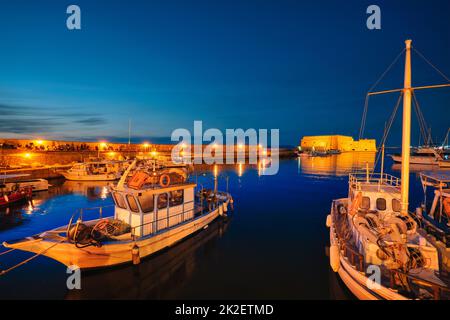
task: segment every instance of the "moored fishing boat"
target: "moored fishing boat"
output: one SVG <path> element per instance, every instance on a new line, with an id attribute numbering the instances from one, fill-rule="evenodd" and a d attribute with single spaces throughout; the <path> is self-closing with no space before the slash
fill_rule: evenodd
<path id="1" fill-rule="evenodd" d="M 434 165 L 438 165 L 440 161 L 444 160 L 444 155 L 441 150 L 433 147 L 419 147 L 415 148 L 411 151 L 410 160 L 410 164 Z M 390 155 L 394 162 L 401 163 L 402 161 L 402 156 L 399 154 Z"/>
<path id="2" fill-rule="evenodd" d="M 60 173 L 68 180 L 79 181 L 112 181 L 120 179 L 123 169 L 124 161 L 97 161 L 93 162 L 78 163 L 73 166 L 68 170 Z"/>
<path id="3" fill-rule="evenodd" d="M 22 202 L 27 201 L 32 199 L 32 188 L 30 187 L 19 187 L 15 186 L 11 189 L 9 188 L 4 184 L 0 183 L 0 208 L 2 207 L 6 207 L 13 204 Z"/>
<path id="4" fill-rule="evenodd" d="M 73 265 L 83 269 L 103 268 L 125 263 L 139 263 L 140 259 L 148 256 L 172 245 L 190 235 L 205 228 L 218 217 L 225 214 L 232 199 L 229 193 L 217 191 L 217 177 L 215 177 L 215 189 L 209 191 L 202 189 L 196 198 L 195 191 L 196 184 L 190 182 L 182 175 L 170 169 L 160 172 L 140 167 L 132 172 L 136 167 L 136 161 L 126 171 L 117 185 L 111 190 L 115 205 L 113 217 L 103 218 L 87 221 L 83 221 L 81 212 L 76 222 L 74 217 L 64 226 L 29 237 L 15 241 L 4 242 L 4 247 L 32 252 L 52 258 L 68 266 Z"/>
<path id="5" fill-rule="evenodd" d="M 395 92 L 401 92 L 395 110 L 403 97 L 402 166 L 400 179 L 383 173 L 383 162 L 379 174 L 372 173 L 367 169 L 365 174 L 350 174 L 348 197 L 334 200 L 331 207 L 331 213 L 327 218 L 327 225 L 330 229 L 330 265 L 356 297 L 360 299 L 387 300 L 418 299 L 449 299 L 450 294 L 448 281 L 442 271 L 437 248 L 431 243 L 427 237 L 419 232 L 415 215 L 408 211 L 409 197 L 411 102 L 413 91 L 420 89 L 411 87 L 411 40 L 406 40 L 404 85 L 402 89 L 368 93 L 372 95 Z M 450 85 L 439 85 L 422 88 L 442 87 Z M 387 127 L 390 128 L 394 119 L 395 113 Z M 387 131 L 383 139 L 383 152 Z"/>

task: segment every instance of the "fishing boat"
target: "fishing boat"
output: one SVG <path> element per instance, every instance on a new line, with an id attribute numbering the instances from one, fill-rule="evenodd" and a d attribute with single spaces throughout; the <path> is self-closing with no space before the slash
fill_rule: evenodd
<path id="1" fill-rule="evenodd" d="M 0 208 L 9 206 L 13 204 L 27 201 L 32 199 L 32 187 L 22 187 L 14 186 L 11 188 L 7 187 L 4 183 L 0 183 Z"/>
<path id="2" fill-rule="evenodd" d="M 433 147 L 419 147 L 415 148 L 411 151 L 410 160 L 410 164 L 434 165 L 438 165 L 440 161 L 444 160 L 444 155 L 440 149 Z M 394 162 L 398 163 L 402 163 L 402 157 L 399 153 L 390 155 Z"/>
<path id="3" fill-rule="evenodd" d="M 365 173 L 353 173 L 349 175 L 348 197 L 334 200 L 331 206 L 331 213 L 327 217 L 327 225 L 330 229 L 330 264 L 333 271 L 337 272 L 345 284 L 358 299 L 383 300 L 428 299 L 448 299 L 450 295 L 448 282 L 441 270 L 438 250 L 424 234 L 420 233 L 415 215 L 408 211 L 409 196 L 411 101 L 414 90 L 420 90 L 411 86 L 411 40 L 406 40 L 404 85 L 402 89 L 377 92 L 371 92 L 367 95 L 374 95 L 395 92 L 401 93 L 395 109 L 396 111 L 403 97 L 403 122 L 401 179 L 383 173 L 383 161 L 381 167 L 381 173 L 370 172 L 367 168 Z M 450 85 L 426 86 L 426 88 L 439 87 Z M 395 117 L 395 112 L 388 126 L 390 127 Z M 384 156 L 384 141 L 382 151 Z"/>
<path id="4" fill-rule="evenodd" d="M 77 163 L 68 170 L 60 173 L 68 180 L 79 181 L 112 181 L 120 179 L 121 175 L 123 172 L 123 161 L 96 161 L 92 162 Z"/>
<path id="5" fill-rule="evenodd" d="M 45 179 L 21 179 L 30 176 L 30 174 L 5 174 L 0 176 L 0 180 L 3 180 L 3 184 L 5 185 L 6 190 L 10 191 L 14 189 L 21 188 L 25 188 L 30 187 L 33 192 L 46 191 L 49 187 L 49 182 Z"/>
<path id="6" fill-rule="evenodd" d="M 447 272 L 450 272 L 450 171 L 425 171 L 420 173 L 420 177 L 424 193 L 423 204 L 416 209 L 416 214 L 420 221 L 426 234 L 430 240 L 438 249 L 442 258 L 442 265 Z M 432 194 L 432 201 L 428 203 L 429 188 L 431 188 Z"/>
<path id="7" fill-rule="evenodd" d="M 74 265 L 82 269 L 104 268 L 127 263 L 139 263 L 141 259 L 173 245 L 192 234 L 205 228 L 214 220 L 227 212 L 229 204 L 233 201 L 230 193 L 217 191 L 217 175 L 215 174 L 214 190 L 200 189 L 196 195 L 195 191 L 196 185 L 172 169 L 168 169 L 161 172 L 136 166 L 135 160 L 123 175 L 116 186 L 111 188 L 112 195 L 115 204 L 113 217 L 84 221 L 81 213 L 76 221 L 73 215 L 67 225 L 16 241 L 3 242 L 3 245 L 8 248 L 32 252 L 52 258 L 68 266 Z"/>

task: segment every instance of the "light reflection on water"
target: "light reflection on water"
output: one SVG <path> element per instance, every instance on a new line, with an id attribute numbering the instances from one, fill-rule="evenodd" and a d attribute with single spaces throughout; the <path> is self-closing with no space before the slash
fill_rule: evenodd
<path id="1" fill-rule="evenodd" d="M 375 157 L 360 153 L 344 154 L 320 158 L 302 158 L 281 161 L 279 174 L 272 176 L 259 175 L 259 167 L 241 164 L 218 167 L 219 189 L 224 190 L 228 187 L 235 200 L 235 210 L 226 221 L 220 220 L 194 236 L 163 252 L 143 261 L 139 266 L 127 266 L 85 273 L 82 279 L 82 291 L 70 291 L 66 289 L 66 268 L 51 259 L 40 257 L 20 268 L 0 278 L 0 298 L 45 298 L 64 299 L 116 298 L 159 299 L 193 298 L 202 299 L 226 298 L 335 299 L 352 298 L 335 274 L 330 271 L 326 250 L 328 243 L 328 231 L 325 225 L 325 219 L 330 209 L 332 199 L 345 196 L 347 192 L 347 175 L 352 170 L 364 168 L 367 161 L 372 168 Z M 31 235 L 66 224 L 76 209 L 108 206 L 104 215 L 113 215 L 112 201 L 108 192 L 108 182 L 86 182 L 50 181 L 53 186 L 48 192 L 37 193 L 32 204 L 25 204 L 0 213 L 0 241 L 15 239 Z M 202 166 L 190 177 L 206 188 L 213 188 L 212 167 Z M 0 257 L 0 268 L 6 268 L 32 255 L 28 253 L 15 252 L 10 255 Z M 413 189 L 411 193 L 413 199 L 420 200 L 421 194 L 417 174 L 412 173 Z M 386 160 L 387 173 L 391 172 L 392 161 Z"/>

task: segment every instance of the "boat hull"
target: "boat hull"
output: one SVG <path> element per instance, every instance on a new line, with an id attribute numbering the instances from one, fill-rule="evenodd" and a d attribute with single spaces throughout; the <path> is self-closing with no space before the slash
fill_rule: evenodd
<path id="1" fill-rule="evenodd" d="M 438 161 L 435 157 L 423 156 L 411 156 L 410 159 L 410 164 L 419 164 L 434 165 L 438 165 L 439 162 Z M 394 162 L 399 163 L 403 162 L 402 161 L 402 157 L 399 155 L 391 155 L 391 159 L 392 158 Z"/>
<path id="2" fill-rule="evenodd" d="M 0 196 L 0 208 L 3 207 L 7 207 L 16 203 L 24 202 L 25 201 L 32 198 L 32 189 L 30 188 L 24 188 L 26 189 L 20 191 L 14 192 L 6 196 Z"/>
<path id="3" fill-rule="evenodd" d="M 219 216 L 219 207 L 209 213 L 150 237 L 133 241 L 127 241 L 109 242 L 100 247 L 91 246 L 83 248 L 78 248 L 73 244 L 67 242 L 49 241 L 42 238 L 9 244 L 10 243 L 3 243 L 4 247 L 44 254 L 43 255 L 58 261 L 67 266 L 75 266 L 83 270 L 110 267 L 122 264 L 131 263 L 133 260 L 132 250 L 135 245 L 139 248 L 139 257 L 144 258 L 173 245 L 194 233 L 204 228 Z"/>
<path id="4" fill-rule="evenodd" d="M 337 272 L 339 276 L 349 290 L 360 300 L 407 300 L 409 299 L 391 289 L 385 287 L 380 284 L 377 288 L 371 288 L 369 284 L 371 281 L 364 273 L 357 270 L 344 255 L 341 249 L 339 257 L 339 266 Z M 335 227 L 335 222 L 333 218 L 334 214 L 331 214 L 330 237 L 330 244 L 338 244 L 338 239 Z M 339 199 L 338 201 L 344 202 L 348 199 Z M 330 263 L 331 261 L 331 254 L 330 256 Z"/>

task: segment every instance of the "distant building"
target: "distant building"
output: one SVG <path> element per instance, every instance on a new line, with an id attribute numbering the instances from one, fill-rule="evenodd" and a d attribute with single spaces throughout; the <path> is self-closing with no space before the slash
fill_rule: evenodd
<path id="1" fill-rule="evenodd" d="M 342 152 L 355 151 L 367 151 L 376 152 L 376 139 L 362 139 L 356 142 L 351 136 L 333 135 L 324 135 L 322 136 L 306 136 L 302 138 L 300 146 L 302 151 L 308 151 L 312 150 L 321 151 L 338 150 Z"/>

